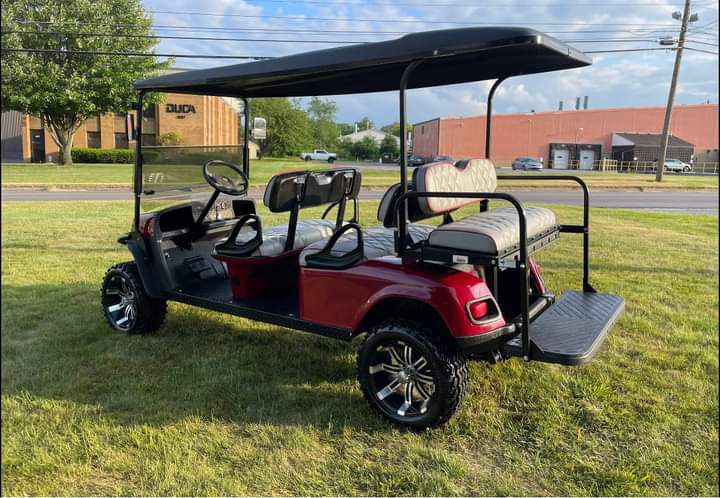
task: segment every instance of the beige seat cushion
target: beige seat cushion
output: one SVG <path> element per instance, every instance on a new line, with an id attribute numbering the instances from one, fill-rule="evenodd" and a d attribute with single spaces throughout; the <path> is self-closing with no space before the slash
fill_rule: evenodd
<path id="1" fill-rule="evenodd" d="M 332 235 L 335 227 L 335 223 L 327 220 L 313 220 L 298 221 L 293 250 L 301 249 L 314 243 L 319 241 L 323 242 L 328 240 Z M 255 250 L 249 257 L 270 257 L 277 256 L 285 252 L 285 245 L 287 241 L 288 225 L 284 224 L 271 227 L 267 229 L 263 229 L 263 241 L 256 251 Z M 237 238 L 238 243 L 245 243 L 253 239 L 255 235 L 255 230 L 243 230 Z"/>
<path id="2" fill-rule="evenodd" d="M 375 227 L 363 230 L 363 242 L 364 252 L 363 254 L 365 259 L 376 259 L 381 257 L 395 254 L 395 248 L 394 229 L 382 227 Z M 340 256 L 354 250 L 357 246 L 357 235 L 354 231 L 350 231 L 340 238 L 333 247 L 331 254 L 335 256 Z M 410 224 L 408 227 L 408 232 L 413 242 L 416 243 L 426 239 L 435 227 L 433 226 L 418 224 Z M 300 256 L 300 265 L 305 266 L 307 256 L 321 251 L 326 246 L 326 241 L 321 241 L 308 246 L 303 250 Z"/>
<path id="3" fill-rule="evenodd" d="M 441 226 L 432 231 L 427 240 L 429 245 L 433 246 L 495 254 L 501 254 L 519 248 L 519 218 L 515 208 L 498 208 L 472 215 L 461 220 Z M 527 238 L 531 239 L 544 233 L 553 231 L 557 227 L 554 213 L 549 209 L 537 207 L 527 207 L 525 211 L 527 226 Z"/>

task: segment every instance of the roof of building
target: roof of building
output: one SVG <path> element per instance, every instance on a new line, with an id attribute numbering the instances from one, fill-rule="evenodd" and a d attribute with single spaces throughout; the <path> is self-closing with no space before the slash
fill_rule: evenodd
<path id="1" fill-rule="evenodd" d="M 413 72 L 408 82 L 407 88 L 421 88 L 559 70 L 590 65 L 591 58 L 556 39 L 532 29 L 517 27 L 474 27 L 413 33 L 394 40 L 353 45 L 309 52 L 248 63 L 171 74 L 135 82 L 135 88 L 140 90 L 245 97 L 281 97 L 349 94 L 398 90 L 404 69 L 413 61 L 424 60 Z"/>
<path id="2" fill-rule="evenodd" d="M 638 133 L 614 133 L 637 146 L 643 146 L 658 147 L 661 145 L 662 135 L 660 134 Z M 668 147 L 694 147 L 694 144 L 691 143 L 670 134 L 668 142 Z"/>

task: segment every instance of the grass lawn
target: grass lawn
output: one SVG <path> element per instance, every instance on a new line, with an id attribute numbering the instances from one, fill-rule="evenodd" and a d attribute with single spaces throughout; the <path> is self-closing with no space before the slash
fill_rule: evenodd
<path id="1" fill-rule="evenodd" d="M 68 189 L 99 188 L 130 188 L 132 180 L 132 165 L 112 164 L 85 164 L 70 166 L 63 166 L 39 164 L 3 164 L 1 168 L 3 188 L 45 188 Z M 691 190 L 718 189 L 718 176 L 690 176 L 667 174 L 663 182 L 658 185 L 653 175 L 643 174 L 609 173 L 580 173 L 591 188 L 600 189 L 686 189 Z M 328 168 L 328 163 L 313 162 L 307 163 L 297 160 L 265 159 L 251 162 L 251 184 L 256 187 L 264 187 L 271 176 L 284 171 L 301 170 L 311 168 Z M 363 187 L 386 187 L 398 181 L 400 175 L 396 169 L 363 169 Z M 506 184 L 513 188 L 549 187 L 548 181 L 543 183 L 514 181 Z M 551 186 L 566 188 L 576 188 L 575 184 L 568 182 L 559 182 Z M 194 169 L 193 178 L 199 178 L 200 173 Z M 534 172 L 516 174 L 525 174 L 531 177 L 539 174 Z M 579 174 L 576 171 L 558 173 Z"/>
<path id="2" fill-rule="evenodd" d="M 99 287 L 105 268 L 130 256 L 114 239 L 129 228 L 132 208 L 129 202 L 3 203 L 2 226 L 2 495 L 357 495 L 718 495 L 718 217 L 595 209 L 592 214 L 591 281 L 596 288 L 625 296 L 627 310 L 594 363 L 574 368 L 512 360 L 494 366 L 472 363 L 469 395 L 449 426 L 419 434 L 397 430 L 376 418 L 365 404 L 355 379 L 354 346 L 177 304 L 171 305 L 167 324 L 153 336 L 127 336 L 112 332 L 104 322 L 99 303 Z M 548 285 L 557 292 L 580 285 L 581 271 L 579 236 L 568 235 L 538 256 Z M 556 209 L 563 223 L 579 221 L 581 210 L 564 206 Z M 370 223 L 377 204 L 363 202 L 364 220 Z M 263 213 L 266 226 L 284 218 Z"/>

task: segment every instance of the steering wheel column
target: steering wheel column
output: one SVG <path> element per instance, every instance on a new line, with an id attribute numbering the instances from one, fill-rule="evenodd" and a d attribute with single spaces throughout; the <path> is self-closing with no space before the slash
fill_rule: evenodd
<path id="1" fill-rule="evenodd" d="M 203 176 L 207 182 L 214 190 L 211 196 L 195 222 L 193 232 L 195 236 L 199 236 L 202 232 L 202 224 L 221 193 L 232 196 L 240 196 L 246 194 L 249 186 L 249 179 L 240 166 L 221 160 L 209 160 L 203 166 Z M 223 167 L 230 170 L 224 174 L 215 170 L 219 167 Z M 229 174 L 236 174 L 237 178 L 233 179 Z"/>

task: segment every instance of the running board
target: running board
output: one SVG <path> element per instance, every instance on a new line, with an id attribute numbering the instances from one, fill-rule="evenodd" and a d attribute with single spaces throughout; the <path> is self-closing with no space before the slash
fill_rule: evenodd
<path id="1" fill-rule="evenodd" d="M 579 365 L 590 361 L 605 341 L 607 334 L 624 310 L 625 304 L 623 298 L 609 294 L 568 290 L 552 305 L 529 325 L 530 353 L 530 360 L 567 365 Z M 522 356 L 522 347 L 521 336 L 516 336 L 503 346 L 505 354 L 511 356 Z"/>

